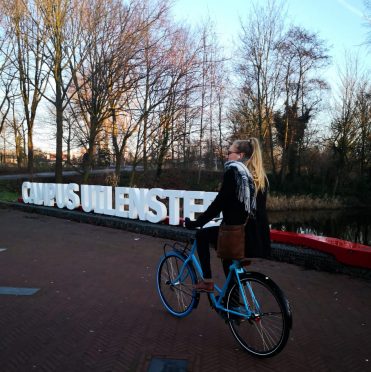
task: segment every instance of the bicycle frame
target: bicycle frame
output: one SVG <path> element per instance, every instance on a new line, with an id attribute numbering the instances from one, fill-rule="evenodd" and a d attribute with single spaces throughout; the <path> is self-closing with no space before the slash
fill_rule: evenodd
<path id="1" fill-rule="evenodd" d="M 232 314 L 237 315 L 240 317 L 248 319 L 252 317 L 255 313 L 250 310 L 250 306 L 246 297 L 244 289 L 238 276 L 246 271 L 240 266 L 239 260 L 233 260 L 233 262 L 230 266 L 228 275 L 224 284 L 221 288 L 215 284 L 214 287 L 218 294 L 216 297 L 214 293 L 210 293 L 210 297 L 214 307 L 216 309 L 223 312 Z M 225 308 L 222 303 L 222 301 L 233 277 L 235 277 L 240 289 L 244 306 L 244 313 Z M 191 262 L 197 273 L 200 278 L 204 280 L 201 266 L 195 254 L 197 246 L 196 240 L 195 240 L 190 251 L 190 252 L 181 268 L 178 276 L 174 280 L 171 284 L 176 285 L 180 281 L 183 275 L 186 265 Z M 252 289 L 249 283 L 246 283 L 248 289 L 253 302 L 256 309 L 259 309 L 259 305 L 255 297 Z"/>

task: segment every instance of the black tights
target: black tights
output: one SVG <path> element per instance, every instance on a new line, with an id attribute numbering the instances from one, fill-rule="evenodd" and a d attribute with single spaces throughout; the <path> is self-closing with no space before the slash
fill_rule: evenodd
<path id="1" fill-rule="evenodd" d="M 204 275 L 204 279 L 212 279 L 210 260 L 210 254 L 209 245 L 212 244 L 215 248 L 216 246 L 219 228 L 220 227 L 216 226 L 198 230 L 196 234 L 197 246 L 197 250 L 200 261 L 201 267 Z M 231 298 L 230 305 L 234 307 L 239 307 L 239 291 L 233 292 L 234 294 Z M 227 277 L 232 260 L 227 260 L 223 259 L 222 262 L 225 275 Z M 229 284 L 228 292 L 233 285 L 235 281 L 234 276 Z"/>
<path id="2" fill-rule="evenodd" d="M 212 277 L 210 261 L 210 251 L 209 247 L 211 243 L 215 248 L 216 246 L 219 228 L 217 225 L 212 227 L 206 228 L 198 230 L 196 234 L 197 250 L 200 261 L 201 266 L 205 279 L 211 279 Z M 224 272 L 227 277 L 229 271 L 229 267 L 232 263 L 231 260 L 222 260 Z"/>

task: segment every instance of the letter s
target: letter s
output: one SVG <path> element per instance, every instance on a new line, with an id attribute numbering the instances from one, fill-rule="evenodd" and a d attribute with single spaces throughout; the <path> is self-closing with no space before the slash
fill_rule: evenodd
<path id="1" fill-rule="evenodd" d="M 165 205 L 155 197 L 161 197 L 159 198 L 163 197 L 163 189 L 157 188 L 153 188 L 148 191 L 147 196 L 147 204 L 149 208 L 149 210 L 146 214 L 146 218 L 149 222 L 156 223 L 160 222 L 166 218 L 167 210 Z M 150 210 L 152 209 L 153 211 Z"/>
<path id="2" fill-rule="evenodd" d="M 67 187 L 67 208 L 71 210 L 75 209 L 76 208 L 80 205 L 80 199 L 78 195 L 73 192 L 75 191 L 79 191 L 79 185 L 74 183 L 70 183 Z"/>

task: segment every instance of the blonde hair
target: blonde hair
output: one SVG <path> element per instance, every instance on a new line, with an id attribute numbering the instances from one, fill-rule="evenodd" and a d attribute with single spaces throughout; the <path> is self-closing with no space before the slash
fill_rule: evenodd
<path id="1" fill-rule="evenodd" d="M 256 192 L 260 191 L 258 190 L 264 191 L 268 184 L 268 181 L 264 167 L 260 145 L 258 139 L 254 137 L 247 140 L 237 140 L 233 143 L 240 152 L 245 154 L 247 158 L 245 164 L 252 174 L 254 181 Z"/>

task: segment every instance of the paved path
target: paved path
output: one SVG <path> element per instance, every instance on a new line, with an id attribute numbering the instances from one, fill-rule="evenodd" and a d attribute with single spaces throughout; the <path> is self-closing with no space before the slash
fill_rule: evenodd
<path id="1" fill-rule="evenodd" d="M 0 286 L 41 288 L 39 292 L 31 296 L 18 296 L 0 295 L 0 372 L 17 371 L 147 371 L 154 357 L 187 360 L 189 371 L 302 371 L 371 371 L 371 283 L 343 275 L 312 271 L 288 264 L 271 261 L 257 260 L 253 268 L 270 275 L 284 290 L 291 302 L 294 316 L 294 325 L 288 345 L 280 355 L 268 360 L 256 360 L 240 350 L 227 327 L 208 306 L 206 298 L 202 298 L 199 307 L 185 319 L 174 319 L 163 309 L 157 294 L 155 284 L 156 266 L 162 251 L 163 240 L 117 230 L 0 208 Z M 215 274 L 216 279 L 223 277 L 219 270 Z M 214 258 L 213 267 L 220 267 Z"/>

